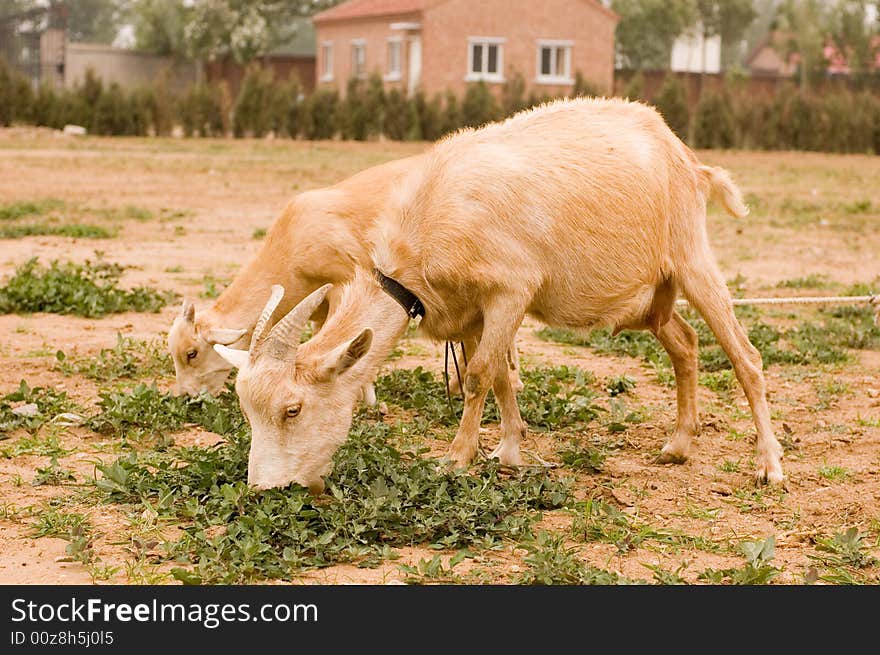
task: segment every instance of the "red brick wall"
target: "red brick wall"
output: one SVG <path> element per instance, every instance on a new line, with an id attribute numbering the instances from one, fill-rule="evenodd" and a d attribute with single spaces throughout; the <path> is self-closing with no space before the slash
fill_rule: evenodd
<path id="1" fill-rule="evenodd" d="M 275 79 L 280 81 L 287 80 L 294 76 L 298 77 L 305 93 L 311 93 L 315 87 L 315 57 L 272 56 L 255 62 L 263 67 L 272 69 Z M 206 80 L 211 83 L 225 81 L 229 86 L 231 95 L 234 99 L 239 92 L 245 71 L 243 66 L 229 59 L 206 63 L 204 67 Z"/>
<path id="2" fill-rule="evenodd" d="M 542 39 L 572 41 L 571 75 L 580 70 L 587 79 L 604 91 L 610 92 L 613 87 L 615 18 L 586 0 L 449 0 L 426 10 L 423 19 L 423 87 L 429 93 L 450 89 L 461 95 L 465 91 L 468 60 L 468 36 L 504 37 L 503 54 L 505 78 L 517 71 L 524 77 L 527 88 L 550 95 L 568 93 L 572 88 L 537 84 L 537 40 Z"/>
<path id="3" fill-rule="evenodd" d="M 316 24 L 316 57 L 315 78 L 319 88 L 336 88 L 343 94 L 349 80 L 352 76 L 352 40 L 361 39 L 365 40 L 366 72 L 367 76 L 375 72 L 384 76 L 387 71 L 387 41 L 389 37 L 405 36 L 402 31 L 390 29 L 390 24 L 398 22 L 418 22 L 421 18 L 417 15 L 388 16 L 363 20 L 322 23 Z M 333 42 L 333 79 L 329 81 L 322 81 L 321 76 L 323 69 L 323 45 L 327 42 Z M 386 82 L 386 88 L 398 87 L 404 90 L 408 72 L 405 37 L 401 52 L 402 82 Z"/>

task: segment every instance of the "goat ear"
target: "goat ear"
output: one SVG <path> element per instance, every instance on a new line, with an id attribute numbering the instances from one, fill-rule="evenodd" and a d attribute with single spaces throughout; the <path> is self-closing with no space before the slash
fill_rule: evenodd
<path id="1" fill-rule="evenodd" d="M 187 299 L 184 299 L 181 309 L 181 316 L 186 322 L 190 323 L 194 323 L 195 313 L 195 307 L 191 300 Z"/>
<path id="2" fill-rule="evenodd" d="M 205 332 L 204 336 L 207 342 L 211 344 L 231 345 L 237 341 L 246 334 L 247 330 L 243 329 L 235 329 L 211 328 Z"/>
<path id="3" fill-rule="evenodd" d="M 372 342 L 373 332 L 370 328 L 365 328 L 357 337 L 330 352 L 325 358 L 323 372 L 325 378 L 331 379 L 344 373 L 353 366 L 368 352 Z"/>
<path id="4" fill-rule="evenodd" d="M 244 350 L 233 349 L 221 344 L 214 344 L 213 348 L 223 359 L 236 368 L 241 369 L 249 362 L 249 355 L 248 351 Z"/>

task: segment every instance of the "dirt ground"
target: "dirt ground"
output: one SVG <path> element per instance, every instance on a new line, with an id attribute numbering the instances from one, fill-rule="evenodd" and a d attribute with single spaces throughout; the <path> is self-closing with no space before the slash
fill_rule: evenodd
<path id="1" fill-rule="evenodd" d="M 608 458 L 602 476 L 579 476 L 575 496 L 598 496 L 656 528 L 669 528 L 717 541 L 776 536 L 775 566 L 784 570 L 775 583 L 799 584 L 812 562 L 817 538 L 830 537 L 854 526 L 865 535 L 868 552 L 880 555 L 880 351 L 854 350 L 852 364 L 811 368 L 771 365 L 766 375 L 775 429 L 791 443 L 783 463 L 787 478 L 784 490 L 757 489 L 753 482 L 753 428 L 744 395 L 737 385 L 727 403 L 708 387 L 699 387 L 702 430 L 687 464 L 662 466 L 653 462 L 675 420 L 675 389 L 659 384 L 655 372 L 639 359 L 598 355 L 590 349 L 544 341 L 535 334 L 538 324 L 528 320 L 520 330 L 519 344 L 524 364 L 574 364 L 594 372 L 598 381 L 625 374 L 636 380 L 630 403 L 643 409 L 648 419 L 615 436 L 627 444 Z M 29 258 L 83 261 L 102 251 L 104 259 L 127 266 L 121 285 L 145 284 L 198 299 L 207 275 L 221 287 L 260 247 L 253 231 L 266 227 L 297 192 L 330 184 L 371 165 L 424 150 L 427 144 L 380 144 L 67 138 L 44 132 L 0 131 L 0 205 L 56 197 L 81 214 L 81 221 L 118 228 L 118 237 L 100 241 L 47 236 L 0 240 L 0 281 Z M 824 290 L 776 287 L 781 282 L 819 274 L 833 286 L 880 282 L 880 157 L 789 153 L 702 152 L 702 161 L 730 169 L 754 211 L 739 221 L 713 210 L 709 220 L 710 237 L 725 276 L 746 296 L 826 294 Z M 114 506 L 83 508 L 101 534 L 94 547 L 110 574 L 101 577 L 90 567 L 64 560 L 65 540 L 29 537 L 30 518 L 50 497 L 70 493 L 65 486 L 30 486 L 35 468 L 47 465 L 48 457 L 23 455 L 0 459 L 0 583 L 65 583 L 169 581 L 154 571 L 125 566 L 131 555 L 123 545 L 128 523 Z M 56 349 L 84 356 L 115 345 L 117 333 L 140 338 L 163 336 L 179 308 L 173 305 L 156 314 L 125 313 L 95 320 L 55 315 L 0 315 L 0 395 L 14 390 L 23 378 L 31 385 L 62 388 L 85 407 L 94 406 L 100 386 L 80 376 L 66 377 L 54 369 Z M 589 543 L 580 550 L 587 562 L 635 578 L 651 578 L 645 565 L 658 565 L 694 583 L 699 570 L 741 565 L 742 557 L 690 548 L 639 548 L 623 552 L 608 543 Z M 404 548 L 400 559 L 369 570 L 345 564 L 303 574 L 303 583 L 389 583 L 405 579 L 398 566 L 434 555 L 428 548 Z M 84 428 L 69 428 L 59 437 L 72 453 L 58 461 L 81 476 L 91 477 L 94 457 L 106 456 L 110 444 Z M 404 357 L 387 365 L 442 370 L 443 347 L 416 338 Z M 490 581 L 504 582 L 523 567 L 523 551 L 511 547 L 483 563 Z M 525 447 L 557 462 L 554 443 L 533 435 Z M 543 527 L 563 530 L 573 519 L 564 512 L 547 512 Z M 177 437 L 180 443 L 208 444 L 217 436 L 195 430 Z M 584 425 L 584 434 L 608 439 L 601 423 Z M 464 575 L 480 565 L 479 558 L 462 563 L 455 571 Z M 780 321 L 797 322 L 800 309 L 776 313 Z M 486 424 L 484 438 L 490 445 L 497 436 L 497 426 Z M 136 218 L 130 207 L 148 210 L 152 219 Z M 824 391 L 828 380 L 838 383 L 830 399 Z M 877 583 L 876 565 L 864 573 Z"/>

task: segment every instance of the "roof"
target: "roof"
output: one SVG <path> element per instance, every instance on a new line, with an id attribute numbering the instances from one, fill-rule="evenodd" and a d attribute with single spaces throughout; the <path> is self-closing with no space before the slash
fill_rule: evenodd
<path id="1" fill-rule="evenodd" d="M 419 13 L 432 5 L 441 3 L 448 0 L 349 0 L 334 7 L 319 13 L 313 17 L 313 21 L 317 23 L 406 14 Z M 582 0 L 615 20 L 619 20 L 619 15 L 607 7 L 598 0 Z"/>
<path id="2" fill-rule="evenodd" d="M 334 7 L 319 13 L 313 17 L 314 22 L 324 22 L 415 13 L 420 12 L 431 4 L 435 4 L 439 0 L 349 0 Z"/>
<path id="3" fill-rule="evenodd" d="M 310 19 L 303 17 L 294 20 L 291 25 L 286 38 L 275 48 L 270 53 L 270 55 L 293 57 L 314 57 L 316 52 L 316 37 L 314 27 Z"/>

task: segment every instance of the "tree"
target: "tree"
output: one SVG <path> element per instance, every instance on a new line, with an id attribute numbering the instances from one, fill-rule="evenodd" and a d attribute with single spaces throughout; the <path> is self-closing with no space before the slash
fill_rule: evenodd
<path id="1" fill-rule="evenodd" d="M 611 7 L 622 17 L 616 29 L 617 54 L 625 66 L 634 69 L 668 69 L 672 46 L 677 37 L 695 22 L 695 9 L 692 0 L 613 0 Z"/>
<path id="2" fill-rule="evenodd" d="M 697 28 L 702 34 L 704 71 L 705 74 L 706 49 L 708 40 L 715 36 L 720 36 L 722 43 L 734 43 L 740 40 L 747 29 L 757 17 L 753 0 L 696 0 L 696 8 Z"/>
<path id="3" fill-rule="evenodd" d="M 126 22 L 127 14 L 127 3 L 123 0 L 77 0 L 67 3 L 68 17 L 68 38 L 73 42 L 86 42 L 108 44 L 112 43 L 116 37 L 121 26 Z"/>
<path id="4" fill-rule="evenodd" d="M 131 17 L 134 33 L 136 49 L 154 54 L 180 56 L 186 54 L 186 42 L 184 38 L 184 32 L 189 12 L 184 0 L 133 0 L 131 8 Z"/>
<path id="5" fill-rule="evenodd" d="M 785 36 L 785 55 L 797 55 L 801 89 L 808 86 L 810 76 L 823 70 L 825 66 L 823 50 L 826 26 L 828 25 L 828 15 L 829 7 L 821 0 L 783 0 L 778 11 L 777 23 Z"/>
<path id="6" fill-rule="evenodd" d="M 292 36 L 291 27 L 294 18 L 307 15 L 337 4 L 340 0 L 191 0 L 183 36 L 189 53 L 193 56 L 210 60 L 231 56 L 240 63 L 246 63 L 266 54 L 275 47 L 289 40 Z"/>
<path id="7" fill-rule="evenodd" d="M 855 72 L 862 72 L 870 69 L 875 57 L 876 43 L 875 39 L 878 33 L 878 18 L 869 22 L 869 6 L 874 5 L 875 17 L 880 9 L 880 3 L 867 0 L 839 0 L 829 12 L 827 31 L 836 48 L 845 55 L 849 66 Z"/>
<path id="8" fill-rule="evenodd" d="M 0 17 L 4 17 L 19 14 L 34 7 L 34 0 L 0 0 Z"/>

